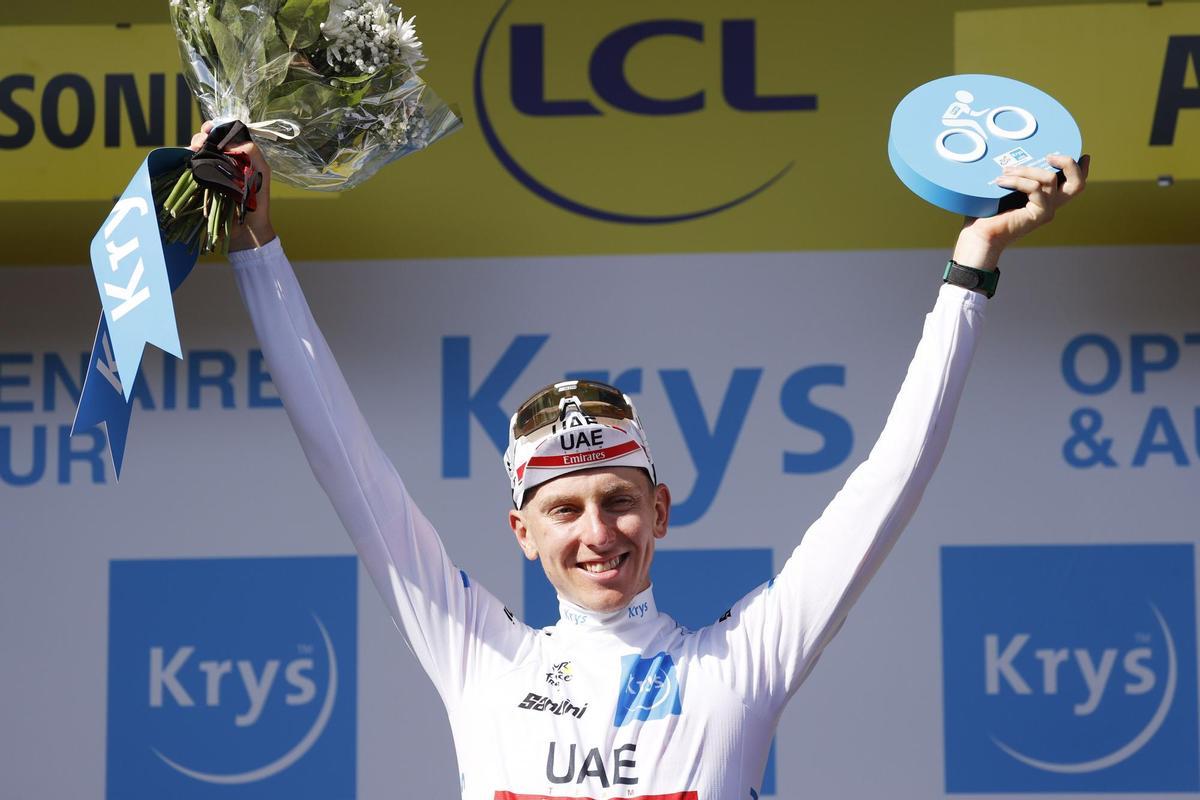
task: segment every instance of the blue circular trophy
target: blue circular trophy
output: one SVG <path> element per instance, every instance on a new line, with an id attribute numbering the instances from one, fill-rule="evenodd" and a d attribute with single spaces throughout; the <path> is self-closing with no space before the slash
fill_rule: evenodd
<path id="1" fill-rule="evenodd" d="M 939 78 L 914 89 L 900 102 L 893 114 L 888 144 L 889 161 L 901 181 L 918 196 L 943 209 L 971 217 L 986 217 L 1020 205 L 1025 195 L 997 185 L 995 180 L 1007 166 L 1052 169 L 1045 157 L 1059 153 L 1078 160 L 1083 148 L 1080 132 L 1070 113 L 1054 98 L 1029 85 L 1007 78 L 976 73 Z"/>

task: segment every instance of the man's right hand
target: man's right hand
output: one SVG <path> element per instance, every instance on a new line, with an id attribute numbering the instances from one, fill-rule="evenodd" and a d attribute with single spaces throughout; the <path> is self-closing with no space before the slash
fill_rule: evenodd
<path id="1" fill-rule="evenodd" d="M 239 223 L 235 215 L 232 221 L 230 232 L 230 252 L 261 247 L 277 237 L 272 226 L 269 213 L 270 197 L 270 168 L 257 145 L 251 141 L 230 148 L 224 152 L 247 159 L 254 169 L 262 173 L 262 184 L 256 195 L 256 211 L 247 211 L 244 223 Z M 213 125 L 212 121 L 206 121 L 199 132 L 192 137 L 189 148 L 194 151 L 199 151 L 204 144 Z"/>

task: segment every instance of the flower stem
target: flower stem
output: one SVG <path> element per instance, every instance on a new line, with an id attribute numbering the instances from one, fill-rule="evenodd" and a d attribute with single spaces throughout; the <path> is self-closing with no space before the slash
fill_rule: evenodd
<path id="1" fill-rule="evenodd" d="M 191 177 L 191 170 L 185 169 L 176 182 L 163 205 L 164 209 L 172 206 L 182 192 L 188 181 Z"/>

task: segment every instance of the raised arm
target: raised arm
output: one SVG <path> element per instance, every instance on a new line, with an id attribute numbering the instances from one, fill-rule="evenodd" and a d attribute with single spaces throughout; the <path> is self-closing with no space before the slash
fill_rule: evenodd
<path id="1" fill-rule="evenodd" d="M 883 430 L 865 462 L 855 469 L 842 489 L 806 533 L 776 578 L 741 600 L 728 617 L 701 632 L 700 647 L 713 652 L 728 650 L 734 657 L 717 667 L 726 671 L 725 679 L 755 707 L 774 713 L 802 683 L 914 513 L 945 448 L 983 320 L 984 295 L 954 286 L 943 286 L 933 311 L 926 317 L 922 337 Z M 1067 158 L 1051 159 L 1066 179 L 1046 170 L 1016 169 L 1000 181 L 1029 196 L 1027 206 L 991 218 L 965 221 L 953 256 L 958 263 L 984 270 L 995 270 L 1001 251 L 1011 242 L 1052 219 L 1056 209 L 1083 190 L 1087 169 L 1087 156 L 1080 165 Z"/>
<path id="2" fill-rule="evenodd" d="M 924 332 L 883 430 L 865 462 L 858 466 L 818 520 L 809 528 L 776 578 L 735 604 L 730 617 L 700 632 L 705 650 L 728 649 L 734 655 L 725 678 L 755 707 L 778 708 L 797 688 L 885 558 L 915 510 L 943 452 L 983 320 L 984 297 L 959 287 L 944 286 L 924 325 Z"/>
<path id="3" fill-rule="evenodd" d="M 317 480 L 326 491 L 392 617 L 449 708 L 453 707 L 474 677 L 519 659 L 531 636 L 491 595 L 474 583 L 450 561 L 432 524 L 418 511 L 396 471 L 373 437 L 313 316 L 269 220 L 267 197 L 260 196 L 259 210 L 233 232 L 230 259 L 276 387 Z M 253 144 L 239 149 L 265 170 L 269 170 Z"/>

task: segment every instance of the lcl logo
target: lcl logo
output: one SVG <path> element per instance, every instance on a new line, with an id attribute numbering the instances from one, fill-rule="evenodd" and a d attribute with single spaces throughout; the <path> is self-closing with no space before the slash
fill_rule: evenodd
<path id="1" fill-rule="evenodd" d="M 598 38 L 587 60 L 588 79 L 594 97 L 549 97 L 546 85 L 548 38 L 555 34 L 544 23 L 508 25 L 508 83 L 512 107 L 525 116 L 539 118 L 599 117 L 618 112 L 649 117 L 684 115 L 702 111 L 712 103 L 709 89 L 702 86 L 677 97 L 658 97 L 638 88 L 626 69 L 632 52 L 654 40 L 665 38 L 689 40 L 712 49 L 704 22 L 686 19 L 650 19 L 622 26 Z M 701 218 L 734 207 L 764 191 L 784 176 L 793 164 L 786 163 L 764 182 L 721 203 L 698 209 L 649 215 L 602 209 L 572 198 L 535 177 L 528 168 L 519 163 L 501 140 L 489 111 L 484 89 L 483 69 L 489 48 L 512 1 L 507 0 L 493 19 L 483 39 L 476 62 L 474 95 L 479 119 L 486 140 L 503 166 L 523 185 L 543 199 L 569 211 L 600 220 L 632 224 L 657 224 Z M 745 113 L 817 111 L 818 97 L 814 94 L 763 94 L 758 90 L 757 69 L 759 58 L 755 19 L 731 19 L 720 22 L 719 51 L 721 70 L 720 96 L 727 107 Z"/>

